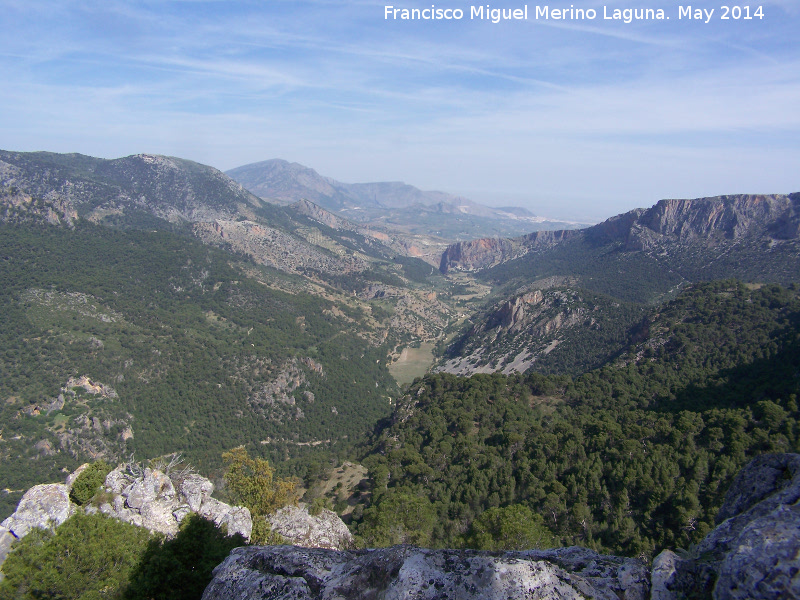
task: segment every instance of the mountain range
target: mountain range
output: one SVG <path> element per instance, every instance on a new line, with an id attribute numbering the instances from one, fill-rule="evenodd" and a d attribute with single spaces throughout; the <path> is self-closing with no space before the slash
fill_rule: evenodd
<path id="1" fill-rule="evenodd" d="M 581 372 L 600 365 L 631 340 L 635 326 L 649 308 L 673 297 L 691 283 L 733 277 L 752 283 L 778 282 L 787 285 L 800 280 L 800 194 L 783 195 L 740 195 L 688 200 L 662 200 L 649 209 L 636 209 L 585 229 L 535 233 L 511 239 L 490 238 L 454 243 L 443 252 L 440 268 L 443 273 L 468 273 L 496 289 L 498 299 L 485 305 L 472 316 L 445 351 L 437 369 L 463 375 L 478 372 L 538 370 L 542 372 Z"/>
<path id="2" fill-rule="evenodd" d="M 307 200 L 352 221 L 412 233 L 432 235 L 452 239 L 469 239 L 486 235 L 511 236 L 531 231 L 558 228 L 577 228 L 585 225 L 540 217 L 521 207 L 488 207 L 462 197 L 436 191 L 425 191 L 401 182 L 384 182 L 349 184 L 319 175 L 315 170 L 296 163 L 273 159 L 243 166 L 227 171 L 228 175 L 255 195 L 273 202 L 286 203 Z"/>
<path id="3" fill-rule="evenodd" d="M 596 524 L 608 517 L 616 529 L 579 525 L 589 514 L 570 512 L 575 486 L 559 486 L 531 443 L 521 446 L 515 430 L 549 436 L 552 414 L 568 420 L 571 437 L 590 412 L 612 403 L 624 415 L 626 398 L 636 396 L 637 410 L 650 411 L 649 397 L 662 412 L 689 406 L 697 389 L 717 408 L 729 402 L 730 390 L 748 389 L 741 402 L 773 402 L 753 409 L 770 417 L 744 417 L 747 433 L 769 421 L 773 438 L 747 438 L 747 448 L 780 448 L 792 407 L 797 282 L 800 278 L 800 195 L 743 195 L 687 200 L 664 200 L 584 229 L 563 228 L 508 237 L 445 238 L 351 215 L 394 214 L 463 201 L 399 184 L 340 185 L 300 166 L 268 160 L 271 175 L 255 192 L 215 169 L 186 160 L 145 154 L 110 161 L 76 154 L 0 152 L 0 348 L 0 477 L 6 488 L 0 499 L 8 514 L 26 486 L 60 477 L 86 459 L 155 456 L 180 451 L 211 476 L 219 476 L 221 452 L 239 444 L 280 464 L 283 474 L 300 476 L 309 489 L 326 496 L 366 539 L 384 540 L 383 518 L 411 498 L 424 495 L 435 509 L 427 539 L 457 543 L 481 511 L 519 500 L 556 515 L 552 531 L 579 541 L 634 553 L 675 541 L 668 532 L 628 527 L 620 490 L 607 491 L 607 501 L 584 501 Z M 737 447 L 739 428 L 714 415 L 724 437 L 680 421 L 702 448 Z M 637 498 L 636 514 L 677 523 L 692 512 L 674 509 L 671 491 L 657 508 L 646 508 L 646 489 Z M 497 456 L 513 456 L 525 447 L 520 473 L 536 464 L 538 482 L 516 477 Z M 491 454 L 485 477 L 475 473 L 475 493 L 451 486 Z M 703 340 L 719 340 L 721 354 L 712 377 L 694 347 L 716 352 Z M 785 388 L 767 390 L 760 382 L 771 369 L 787 381 Z M 437 213 L 492 222 L 475 207 Z M 640 391 L 655 373 L 670 391 Z M 687 392 L 670 368 L 674 363 L 696 387 Z M 325 480 L 344 457 L 360 464 Z M 640 438 L 672 445 L 669 432 Z M 728 281 L 706 287 L 698 282 L 735 277 L 749 285 Z M 712 504 L 705 492 L 680 502 Z M 719 487 L 726 471 L 721 466 L 709 480 Z M 571 458 L 560 467 L 565 482 L 572 472 Z M 435 477 L 453 464 L 452 482 Z M 402 387 L 431 368 L 439 373 Z M 616 381 L 612 397 L 603 381 Z M 606 486 L 620 474 L 604 473 Z M 737 454 L 729 469 L 745 460 Z"/>

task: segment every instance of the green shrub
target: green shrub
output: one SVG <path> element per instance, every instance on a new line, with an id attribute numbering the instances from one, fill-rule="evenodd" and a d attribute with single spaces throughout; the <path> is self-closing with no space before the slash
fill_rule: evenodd
<path id="1" fill-rule="evenodd" d="M 101 489 L 109 472 L 112 470 L 110 466 L 102 460 L 91 464 L 79 474 L 75 481 L 70 492 L 70 499 L 80 506 L 87 504 Z"/>
<path id="2" fill-rule="evenodd" d="M 98 598 L 120 598 L 152 536 L 148 531 L 100 514 L 88 515 L 78 512 L 53 532 L 37 529 L 15 544 L 2 568 L 5 578 L 0 584 L 0 598 L 12 598 L 20 600 Z"/>
<path id="3" fill-rule="evenodd" d="M 546 549 L 554 546 L 554 540 L 553 535 L 545 525 L 542 516 L 534 513 L 525 505 L 513 505 L 502 508 L 492 508 L 479 515 L 472 524 L 470 532 L 467 538 L 467 546 L 476 549 L 497 551 L 502 550 L 515 550 Z"/>

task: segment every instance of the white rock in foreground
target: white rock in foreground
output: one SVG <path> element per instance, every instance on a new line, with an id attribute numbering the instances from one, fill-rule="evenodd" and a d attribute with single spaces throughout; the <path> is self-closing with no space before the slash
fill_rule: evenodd
<path id="1" fill-rule="evenodd" d="M 305 508 L 294 506 L 288 506 L 281 509 L 275 514 L 269 517 L 272 531 L 276 532 L 293 545 L 309 548 L 321 548 L 335 550 L 344 550 L 352 548 L 354 544 L 353 536 L 345 524 L 335 512 L 325 509 L 315 516 L 310 515 Z"/>
<path id="2" fill-rule="evenodd" d="M 643 564 L 633 559 L 600 555 L 588 549 L 574 547 L 551 550 L 498 553 L 462 550 L 430 550 L 404 546 L 364 551 L 335 551 L 281 546 L 236 548 L 214 572 L 214 579 L 204 592 L 203 600 L 263 600 L 310 600 L 324 598 L 380 598 L 388 600 L 457 598 L 461 600 L 510 599 L 551 600 L 646 600 L 649 589 L 649 573 Z"/>

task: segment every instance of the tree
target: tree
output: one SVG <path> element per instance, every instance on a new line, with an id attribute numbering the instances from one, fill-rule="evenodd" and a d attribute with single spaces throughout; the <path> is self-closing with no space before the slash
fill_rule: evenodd
<path id="1" fill-rule="evenodd" d="M 501 508 L 493 508 L 484 512 L 474 520 L 466 541 L 468 547 L 483 550 L 516 550 L 543 549 L 553 547 L 555 543 L 553 535 L 545 525 L 542 516 L 534 513 L 526 505 L 513 505 Z"/>
<path id="2" fill-rule="evenodd" d="M 74 481 L 70 493 L 70 499 L 80 506 L 88 503 L 101 488 L 105 481 L 106 477 L 111 470 L 111 466 L 104 461 L 100 460 L 87 466 Z"/>
<path id="3" fill-rule="evenodd" d="M 435 520 L 435 510 L 426 497 L 404 492 L 391 491 L 382 495 L 376 504 L 364 510 L 364 520 L 358 531 L 364 544 L 370 547 L 382 547 L 400 544 L 413 544 L 419 546 L 429 546 L 431 539 L 431 534 Z"/>
<path id="4" fill-rule="evenodd" d="M 297 500 L 296 488 L 297 480 L 276 477 L 268 460 L 259 458 L 250 458 L 245 447 L 239 447 L 221 455 L 228 466 L 224 478 L 227 485 L 227 493 L 232 501 L 249 509 L 253 522 L 253 529 L 251 535 L 251 543 L 261 544 L 282 543 L 282 539 L 272 533 L 266 519 L 281 508 L 290 504 L 296 504 Z"/>

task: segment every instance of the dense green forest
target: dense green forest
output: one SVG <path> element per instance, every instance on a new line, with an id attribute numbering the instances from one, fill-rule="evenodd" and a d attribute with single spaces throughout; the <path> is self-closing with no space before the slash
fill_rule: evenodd
<path id="1" fill-rule="evenodd" d="M 204 472 L 213 474 L 220 465 L 222 451 L 243 444 L 281 461 L 320 441 L 327 446 L 361 435 L 389 411 L 389 399 L 398 391 L 386 367 L 387 350 L 363 339 L 350 325 L 360 308 L 303 292 L 291 294 L 273 289 L 246 275 L 231 255 L 189 238 L 166 232 L 118 231 L 78 221 L 76 228 L 0 226 L 0 387 L 0 481 L 13 492 L 2 495 L 2 517 L 10 513 L 23 491 L 35 483 L 63 480 L 62 469 L 71 469 L 91 457 L 117 458 L 134 453 L 145 458 L 178 451 Z M 75 382 L 85 375 L 102 393 Z M 244 264 L 248 273 L 259 270 L 255 264 Z"/>
<path id="2" fill-rule="evenodd" d="M 640 326 L 639 342 L 610 364 L 578 377 L 528 375 L 475 375 L 467 379 L 444 374 L 428 375 L 410 387 L 391 418 L 382 423 L 363 452 L 363 463 L 368 466 L 373 487 L 354 514 L 361 541 L 369 546 L 407 542 L 443 547 L 473 545 L 481 532 L 473 526 L 485 511 L 502 507 L 509 513 L 499 521 L 513 522 L 514 507 L 522 506 L 545 518 L 543 523 L 559 544 L 578 544 L 607 552 L 649 558 L 664 547 L 685 548 L 702 538 L 713 527 L 713 518 L 734 475 L 754 454 L 800 450 L 800 426 L 797 397 L 800 386 L 800 300 L 797 287 L 766 286 L 756 289 L 731 281 L 695 285 L 656 311 Z"/>

